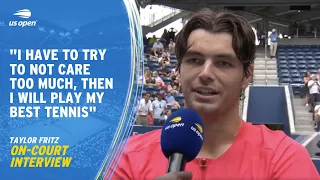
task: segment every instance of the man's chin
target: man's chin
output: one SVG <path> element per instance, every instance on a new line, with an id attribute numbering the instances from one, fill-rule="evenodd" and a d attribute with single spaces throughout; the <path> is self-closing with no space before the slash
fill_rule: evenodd
<path id="1" fill-rule="evenodd" d="M 198 113 L 201 116 L 205 116 L 212 115 L 216 114 L 216 113 L 218 110 L 218 106 L 214 105 L 216 104 L 199 103 L 194 103 L 193 105 L 193 109 L 195 109 Z"/>

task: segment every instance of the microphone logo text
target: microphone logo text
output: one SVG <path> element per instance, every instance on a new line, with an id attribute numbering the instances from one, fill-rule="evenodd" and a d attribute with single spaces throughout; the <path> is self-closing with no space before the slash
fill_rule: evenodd
<path id="1" fill-rule="evenodd" d="M 192 126 L 191 125 L 191 130 L 195 132 L 200 138 L 203 142 L 203 137 L 201 133 L 200 133 L 198 129 Z"/>
<path id="2" fill-rule="evenodd" d="M 184 123 L 175 123 L 177 124 L 172 124 L 167 126 L 166 128 L 165 126 L 165 130 L 173 129 L 179 127 L 183 127 L 184 125 Z"/>

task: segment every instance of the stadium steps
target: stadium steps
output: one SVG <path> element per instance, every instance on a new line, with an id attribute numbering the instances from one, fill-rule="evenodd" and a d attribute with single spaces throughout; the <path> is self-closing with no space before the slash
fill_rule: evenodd
<path id="1" fill-rule="evenodd" d="M 297 98 L 293 100 L 295 111 L 295 116 L 296 120 L 295 125 L 296 133 L 298 134 L 309 135 L 315 132 L 313 126 L 312 115 L 313 114 L 308 112 L 310 108 L 305 106 L 305 99 Z"/>
<path id="2" fill-rule="evenodd" d="M 274 59 L 270 59 L 258 57 L 258 58 L 255 59 L 254 64 L 254 71 L 253 84 L 256 85 L 279 85 L 279 82 L 277 72 L 277 67 L 276 60 Z"/>

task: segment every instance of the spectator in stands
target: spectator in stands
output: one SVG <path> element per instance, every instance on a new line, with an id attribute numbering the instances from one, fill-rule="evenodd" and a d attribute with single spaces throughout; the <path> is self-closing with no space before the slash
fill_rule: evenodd
<path id="1" fill-rule="evenodd" d="M 153 35 L 152 38 L 150 38 L 149 44 L 154 44 L 157 40 L 157 39 L 155 35 Z"/>
<path id="2" fill-rule="evenodd" d="M 148 120 L 147 116 L 151 107 L 151 103 L 152 105 L 150 98 L 150 94 L 148 93 L 146 93 L 140 101 L 138 105 L 138 110 L 136 116 L 137 114 L 136 120 L 136 124 L 139 125 L 147 126 L 148 124 Z"/>
<path id="3" fill-rule="evenodd" d="M 150 58 L 154 60 L 157 60 L 159 56 L 155 48 L 152 48 L 151 51 Z"/>
<path id="4" fill-rule="evenodd" d="M 314 120 L 314 128 L 317 129 L 318 127 L 318 123 L 320 115 L 320 105 L 316 105 L 314 109 L 313 122 Z"/>
<path id="5" fill-rule="evenodd" d="M 304 147 L 280 131 L 273 131 L 262 125 L 253 125 L 240 119 L 239 112 L 239 101 L 250 82 L 252 77 L 255 54 L 255 35 L 250 24 L 243 18 L 228 12 L 214 12 L 209 8 L 193 14 L 176 38 L 176 53 L 178 61 L 178 71 L 180 75 L 179 79 L 185 100 L 185 107 L 194 109 L 200 116 L 203 122 L 204 138 L 203 145 L 196 158 L 187 164 L 184 172 L 165 173 L 168 161 L 163 155 L 160 144 L 161 134 L 160 130 L 155 131 L 133 137 L 129 140 L 113 177 L 114 180 L 119 179 L 125 180 L 134 179 L 176 180 L 181 179 L 187 180 L 196 179 L 260 179 L 278 180 L 301 179 L 319 179 L 319 175 L 308 153 Z"/>
<path id="6" fill-rule="evenodd" d="M 171 82 L 170 86 L 169 84 L 167 88 L 168 92 L 170 92 L 172 95 L 177 94 L 179 93 L 179 89 L 177 85 L 173 82 Z"/>
<path id="7" fill-rule="evenodd" d="M 161 67 L 160 71 L 158 73 L 160 76 L 165 75 L 167 75 L 168 74 L 166 66 L 166 64 L 162 64 Z"/>
<path id="8" fill-rule="evenodd" d="M 155 70 L 153 73 L 153 78 L 155 81 L 155 85 L 158 86 L 165 86 L 165 84 L 161 77 L 159 75 Z"/>
<path id="9" fill-rule="evenodd" d="M 275 28 L 274 30 L 273 28 L 272 32 L 269 37 L 270 41 L 270 57 L 271 59 L 275 57 L 277 52 L 278 40 L 279 35 L 278 34 Z"/>
<path id="10" fill-rule="evenodd" d="M 170 59 L 167 53 L 165 52 L 163 52 L 161 58 L 159 58 L 159 64 L 161 65 L 166 64 L 170 64 Z"/>
<path id="11" fill-rule="evenodd" d="M 319 82 L 320 80 L 320 69 L 317 70 L 316 78 Z"/>
<path id="12" fill-rule="evenodd" d="M 151 107 L 150 112 L 152 112 L 154 125 L 157 126 L 162 126 L 164 122 L 164 111 L 165 111 L 167 107 L 167 103 L 166 102 L 163 98 L 163 94 L 157 93 L 156 96 L 156 98 L 152 103 Z"/>
<path id="13" fill-rule="evenodd" d="M 155 79 L 153 79 L 152 75 L 150 70 L 146 70 L 145 72 L 145 76 L 144 81 L 146 85 L 155 85 L 156 82 Z"/>
<path id="14" fill-rule="evenodd" d="M 160 39 L 156 39 L 158 40 L 153 44 L 153 50 L 154 48 L 156 52 L 159 53 L 163 52 L 164 51 L 164 47 L 162 43 L 161 44 Z"/>
<path id="15" fill-rule="evenodd" d="M 309 95 L 309 103 L 311 104 L 311 108 L 309 112 L 313 112 L 315 107 L 315 103 L 320 101 L 320 94 L 319 90 L 320 86 L 318 80 L 316 79 L 316 75 L 312 74 L 314 75 L 311 75 L 311 79 L 308 81 Z"/>
<path id="16" fill-rule="evenodd" d="M 180 105 L 179 104 L 175 99 L 173 95 L 172 95 L 170 91 L 168 92 L 167 93 L 167 94 L 165 98 L 165 99 L 167 103 L 167 105 L 169 105 L 176 109 L 180 109 Z"/>
<path id="17" fill-rule="evenodd" d="M 167 120 L 167 119 L 171 114 L 171 110 L 170 109 L 166 109 L 164 115 L 165 113 L 164 119 Z"/>
<path id="18" fill-rule="evenodd" d="M 308 106 L 309 102 L 309 92 L 308 83 L 310 79 L 310 74 L 308 71 L 305 73 L 304 80 L 304 85 L 305 83 L 303 94 L 305 96 L 306 102 L 306 106 Z"/>
<path id="19" fill-rule="evenodd" d="M 165 43 L 166 44 L 170 43 L 169 42 L 169 34 L 167 30 L 168 29 L 164 29 L 164 31 L 161 37 L 161 38 Z"/>
<path id="20" fill-rule="evenodd" d="M 173 27 L 171 28 L 170 29 L 168 33 L 169 33 L 169 39 L 173 39 L 174 42 L 176 34 L 178 31 L 174 28 Z"/>
<path id="21" fill-rule="evenodd" d="M 170 42 L 168 46 L 168 49 L 170 53 L 175 53 L 175 43 L 172 38 L 171 40 L 170 38 Z"/>

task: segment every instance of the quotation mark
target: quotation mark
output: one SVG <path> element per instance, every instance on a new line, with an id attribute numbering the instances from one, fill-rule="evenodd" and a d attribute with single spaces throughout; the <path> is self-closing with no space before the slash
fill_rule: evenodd
<path id="1" fill-rule="evenodd" d="M 96 112 L 96 106 L 90 106 L 89 109 L 90 112 Z"/>
<path id="2" fill-rule="evenodd" d="M 17 55 L 17 49 L 10 49 L 10 55 Z"/>

